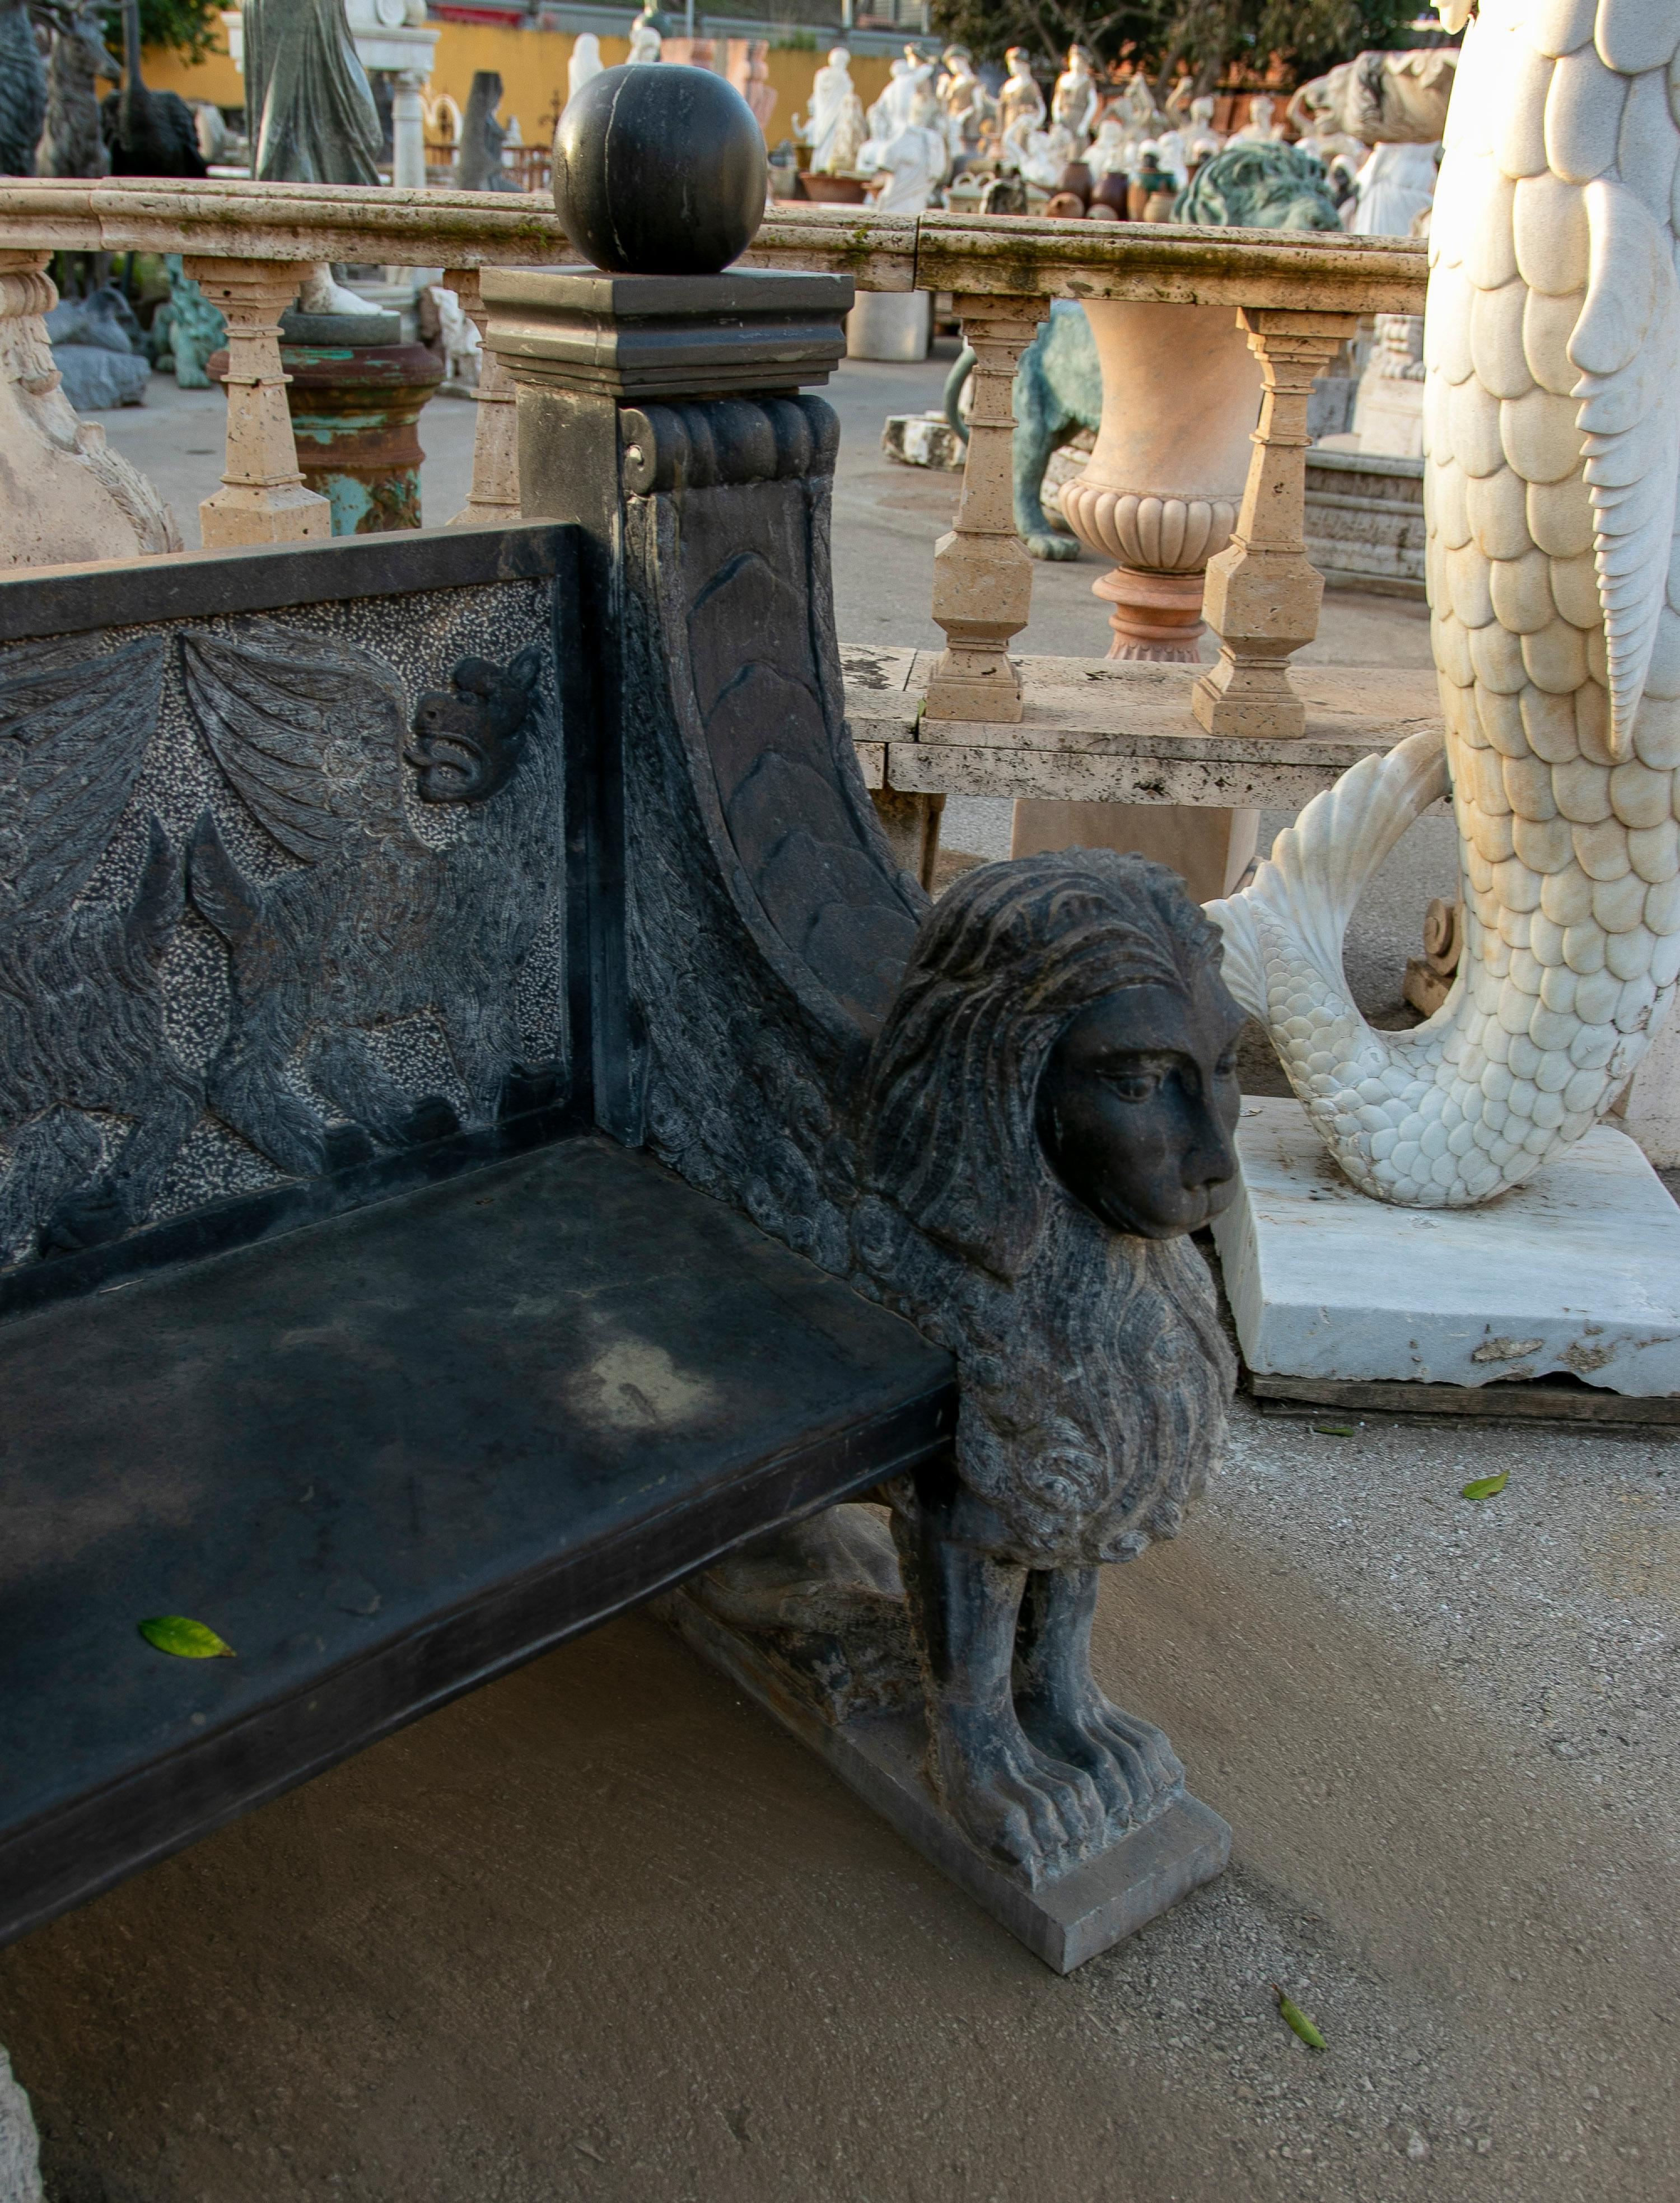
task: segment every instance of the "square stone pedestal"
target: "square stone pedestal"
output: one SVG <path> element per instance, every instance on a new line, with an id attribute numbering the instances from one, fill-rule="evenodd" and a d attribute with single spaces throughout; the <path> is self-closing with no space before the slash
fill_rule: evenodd
<path id="1" fill-rule="evenodd" d="M 1186 1792 L 1085 1863 L 1033 1888 L 997 1869 L 955 1827 L 935 1802 L 921 1771 L 927 1739 L 920 1713 L 881 1711 L 833 1723 L 788 1687 L 747 1639 L 722 1625 L 681 1591 L 656 1602 L 654 1609 L 701 1657 L 720 1670 L 797 1738 L 821 1755 L 834 1772 L 930 1861 L 1050 1967 L 1062 1976 L 1125 1939 L 1222 1872 L 1229 1859 L 1232 1830 L 1213 1810 Z"/>
<path id="2" fill-rule="evenodd" d="M 1590 1385 L 1647 1398 L 1680 1395 L 1680 1212 L 1633 1139 L 1600 1125 L 1525 1184 L 1480 1208 L 1453 1211 L 1403 1208 L 1370 1200 L 1341 1176 L 1294 1100 L 1245 1098 L 1238 1130 L 1244 1186 L 1213 1231 L 1244 1355 L 1254 1373 L 1344 1381 L 1394 1380 L 1471 1387 L 1570 1371 Z"/>

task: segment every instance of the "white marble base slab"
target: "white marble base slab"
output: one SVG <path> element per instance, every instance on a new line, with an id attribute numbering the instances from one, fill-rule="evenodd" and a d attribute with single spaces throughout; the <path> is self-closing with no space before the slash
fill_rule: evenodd
<path id="1" fill-rule="evenodd" d="M 1296 1101 L 1247 1097 L 1238 1125 L 1244 1187 L 1213 1230 L 1245 1358 L 1255 1373 L 1344 1380 L 1405 1380 L 1471 1387 L 1570 1371 L 1588 1384 L 1642 1397 L 1680 1395 L 1680 1211 L 1633 1140 L 1601 1125 L 1524 1185 L 1481 1208 L 1458 1211 L 1406 1209 L 1378 1202 L 1358 1191 L 1335 1168 Z"/>

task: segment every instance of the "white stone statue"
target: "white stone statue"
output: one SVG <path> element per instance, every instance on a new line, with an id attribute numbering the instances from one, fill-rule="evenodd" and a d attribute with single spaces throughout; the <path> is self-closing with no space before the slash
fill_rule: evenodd
<path id="1" fill-rule="evenodd" d="M 1138 140 L 1154 134 L 1162 121 L 1146 80 L 1141 74 L 1133 74 L 1115 103 L 1115 107 L 1130 137 Z"/>
<path id="2" fill-rule="evenodd" d="M 966 48 L 953 45 L 944 50 L 942 72 L 935 82 L 935 95 L 944 115 L 947 137 L 953 157 L 978 151 L 984 125 L 995 107 L 973 68 L 972 58 Z"/>
<path id="3" fill-rule="evenodd" d="M 1275 124 L 1275 102 L 1268 95 L 1262 93 L 1251 97 L 1248 123 L 1233 134 L 1229 143 L 1270 142 L 1281 137 L 1281 127 Z"/>
<path id="4" fill-rule="evenodd" d="M 1008 77 L 999 93 L 998 106 L 1003 135 L 1007 141 L 1014 133 L 1018 135 L 1022 123 L 1032 128 L 1042 127 L 1047 109 L 1042 92 L 1032 77 L 1030 56 L 1024 47 L 1010 47 L 1006 56 Z"/>
<path id="5" fill-rule="evenodd" d="M 1368 1195 L 1422 1208 L 1477 1204 L 1524 1180 L 1576 1140 L 1617 1102 L 1672 1004 L 1680 972 L 1680 616 L 1667 598 L 1680 484 L 1680 304 L 1671 191 L 1680 143 L 1667 86 L 1680 70 L 1680 15 L 1669 0 L 1486 0 L 1461 49 L 1432 221 L 1424 390 L 1429 586 L 1446 740 L 1421 733 L 1362 763 L 1308 806 L 1247 890 L 1209 907 L 1227 934 L 1225 977 L 1246 1007 L 1266 1020 L 1296 1091 L 1338 1165 Z M 1373 1031 L 1351 1001 L 1340 965 L 1342 936 L 1362 889 L 1412 819 L 1448 788 L 1459 830 L 1464 943 L 1453 990 L 1429 1022 L 1408 1033 Z M 1444 0 L 1448 28 L 1463 27 L 1470 0 Z"/>
<path id="6" fill-rule="evenodd" d="M 1374 146 L 1355 177 L 1358 203 L 1350 227 L 1353 233 L 1410 236 L 1415 218 L 1431 205 L 1435 193 L 1439 147 L 1412 143 L 1383 143 Z"/>
<path id="7" fill-rule="evenodd" d="M 1058 126 L 1050 130 L 1029 130 L 1025 133 L 1019 159 L 1019 172 L 1028 180 L 1048 191 L 1055 191 L 1067 166 L 1075 157 L 1068 134 Z"/>
<path id="8" fill-rule="evenodd" d="M 1090 140 L 1100 99 L 1087 52 L 1076 44 L 1068 50 L 1066 69 L 1057 78 L 1052 95 L 1051 113 L 1054 121 L 1066 131 L 1077 149 L 1074 158 Z"/>
<path id="9" fill-rule="evenodd" d="M 812 163 L 819 173 L 845 175 L 856 174 L 867 134 L 867 125 L 861 97 L 855 91 L 848 91 L 828 139 L 828 149 L 824 163 Z"/>
<path id="10" fill-rule="evenodd" d="M 933 192 L 949 172 L 949 151 L 939 109 L 931 97 L 923 97 L 913 110 L 912 118 L 881 148 L 877 168 L 887 179 L 874 201 L 875 210 L 883 214 L 914 215 L 926 211 Z"/>
<path id="11" fill-rule="evenodd" d="M 847 97 L 857 97 L 849 72 L 850 56 L 848 49 L 838 45 L 830 50 L 825 62 L 814 74 L 806 116 L 794 120 L 795 135 L 811 147 L 811 168 L 817 173 L 835 173 L 831 165 L 833 137 Z"/>
<path id="12" fill-rule="evenodd" d="M 56 303 L 56 289 L 45 274 L 27 267 L 0 270 L 0 465 L 3 465 L 8 495 L 0 505 L 0 571 L 33 564 L 121 559 L 180 551 L 181 539 L 172 514 L 154 486 L 106 442 L 102 425 L 80 420 L 62 390 L 43 318 Z"/>
<path id="13" fill-rule="evenodd" d="M 1105 174 L 1127 169 L 1126 151 L 1121 124 L 1112 116 L 1108 116 L 1099 124 L 1095 138 L 1085 157 L 1095 180 Z"/>
<path id="14" fill-rule="evenodd" d="M 577 36 L 567 65 L 568 105 L 576 99 L 586 84 L 602 70 L 599 37 L 595 32 L 583 32 Z"/>
<path id="15" fill-rule="evenodd" d="M 1201 96 L 1190 102 L 1190 126 L 1186 140 L 1187 157 L 1192 164 L 1198 166 L 1216 156 L 1223 148 L 1225 140 L 1212 125 L 1216 103 L 1212 96 Z"/>
<path id="16" fill-rule="evenodd" d="M 1297 89 L 1285 112 L 1304 137 L 1346 136 L 1365 145 L 1406 142 L 1432 144 L 1440 142 L 1458 57 L 1452 50 L 1434 48 L 1364 52 Z"/>
<path id="17" fill-rule="evenodd" d="M 441 285 L 429 286 L 428 293 L 438 311 L 441 337 L 446 361 L 446 383 L 458 389 L 476 387 L 479 382 L 482 346 L 476 326 L 464 310 L 455 292 Z"/>
<path id="18" fill-rule="evenodd" d="M 1174 127 L 1162 132 L 1153 145 L 1160 168 L 1173 178 L 1174 189 L 1181 189 L 1187 180 L 1189 162 L 1186 135 Z"/>
<path id="19" fill-rule="evenodd" d="M 632 64 L 658 63 L 662 58 L 662 38 L 656 27 L 644 15 L 633 21 L 629 36 L 630 49 L 626 62 Z"/>
<path id="20" fill-rule="evenodd" d="M 908 116 L 908 107 L 904 103 L 904 88 L 914 66 L 906 56 L 899 56 L 890 65 L 888 84 L 867 112 L 870 143 L 876 147 L 884 146 Z"/>

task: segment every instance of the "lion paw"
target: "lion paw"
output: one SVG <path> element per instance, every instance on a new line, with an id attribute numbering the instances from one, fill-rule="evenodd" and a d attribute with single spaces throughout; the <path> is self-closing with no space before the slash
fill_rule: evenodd
<path id="1" fill-rule="evenodd" d="M 1109 1818 L 1103 1800 L 1089 1775 L 1070 1764 L 1058 1764 L 1036 1749 L 1014 1721 L 972 1715 L 943 1722 L 932 1753 L 937 1791 L 953 1818 L 979 1849 L 1035 1881 L 1040 1869 L 1057 1870 L 1101 1846 Z"/>
<path id="2" fill-rule="evenodd" d="M 1083 1771 L 1094 1785 L 1111 1819 L 1123 1825 L 1142 1822 L 1183 1784 L 1183 1769 L 1163 1732 L 1152 1724 L 1114 1705 L 1093 1688 L 1068 1704 L 1027 1698 L 1018 1707 L 1024 1732 L 1039 1751 Z"/>
<path id="3" fill-rule="evenodd" d="M 1030 556 L 1036 559 L 1053 561 L 1071 561 L 1080 558 L 1081 546 L 1077 539 L 1068 535 L 1033 532 L 1022 538 Z"/>

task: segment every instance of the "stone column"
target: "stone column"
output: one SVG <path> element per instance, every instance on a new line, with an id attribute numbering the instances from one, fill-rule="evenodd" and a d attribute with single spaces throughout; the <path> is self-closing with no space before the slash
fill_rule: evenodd
<path id="1" fill-rule="evenodd" d="M 1238 317 L 1261 364 L 1264 392 L 1243 502 L 1232 544 L 1209 564 L 1204 615 L 1221 639 L 1220 661 L 1198 681 L 1191 700 L 1195 718 L 1209 733 L 1289 738 L 1304 732 L 1304 707 L 1288 681 L 1288 658 L 1315 635 L 1324 582 L 1306 557 L 1304 534 L 1307 406 L 1314 379 L 1358 322 L 1354 315 L 1242 309 Z"/>
<path id="2" fill-rule="evenodd" d="M 957 297 L 955 304 L 966 340 L 976 354 L 963 487 L 954 528 L 936 546 L 932 617 L 945 631 L 949 642 L 930 679 L 925 712 L 929 718 L 1015 724 L 1023 717 L 1020 676 L 1008 653 L 1008 643 L 1028 623 L 1032 563 L 1015 529 L 1012 493 L 1012 386 L 1017 365 L 1048 310 L 1046 301 L 1033 297 Z"/>
<path id="3" fill-rule="evenodd" d="M 421 94 L 427 78 L 419 70 L 404 69 L 395 74 L 392 114 L 393 136 L 393 187 L 422 189 L 426 187 L 423 105 Z"/>
<path id="4" fill-rule="evenodd" d="M 280 316 L 296 293 L 301 270 L 298 263 L 188 257 L 184 268 L 226 318 L 229 363 L 227 374 L 228 410 L 223 487 L 199 506 L 205 548 L 287 542 L 326 537 L 331 533 L 328 500 L 305 488 L 298 464 L 279 348 Z"/>
<path id="5" fill-rule="evenodd" d="M 505 363 L 486 341 L 488 310 L 482 298 L 479 269 L 457 269 L 445 271 L 444 286 L 455 292 L 464 311 L 478 331 L 482 346 L 476 402 L 472 481 L 469 501 L 449 524 L 518 521 L 520 514 L 516 418 L 516 387 Z"/>

